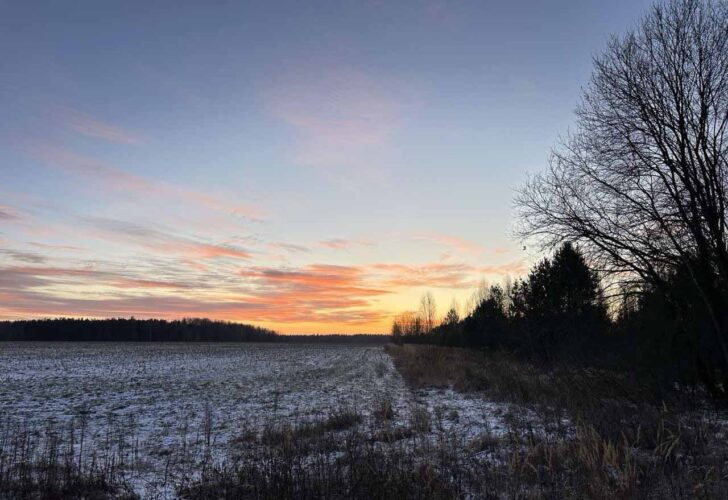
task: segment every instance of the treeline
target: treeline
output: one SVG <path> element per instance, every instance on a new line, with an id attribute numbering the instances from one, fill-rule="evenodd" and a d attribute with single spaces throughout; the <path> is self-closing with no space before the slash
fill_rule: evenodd
<path id="1" fill-rule="evenodd" d="M 634 29 L 611 39 L 603 53 L 595 57 L 591 81 L 584 88 L 575 126 L 554 149 L 547 171 L 530 179 L 517 196 L 521 236 L 554 249 L 569 241 L 579 247 L 563 247 L 553 257 L 536 266 L 528 277 L 509 288 L 491 288 L 464 320 L 452 317 L 440 328 L 424 328 L 426 338 L 440 338 L 442 342 L 507 350 L 548 359 L 566 351 L 581 354 L 597 351 L 593 359 L 604 360 L 612 356 L 630 362 L 647 373 L 666 373 L 666 380 L 699 380 L 715 393 L 728 397 L 728 63 L 728 2 L 707 0 L 673 0 L 655 4 Z M 404 337 L 405 330 L 423 328 L 409 323 L 395 327 L 395 332 Z M 601 281 L 588 272 L 589 267 L 598 270 Z M 609 291 L 606 302 L 601 296 L 600 286 Z M 427 313 L 418 322 L 429 323 Z M 579 262 L 574 269 L 567 262 Z"/>
<path id="2" fill-rule="evenodd" d="M 597 274 L 590 270 L 582 254 L 572 244 L 565 244 L 550 258 L 545 258 L 534 266 L 527 277 L 505 285 L 482 286 L 473 296 L 472 305 L 462 319 L 457 307 L 451 307 L 439 324 L 431 319 L 436 311 L 433 298 L 427 293 L 423 298 L 419 311 L 401 314 L 395 318 L 392 328 L 394 342 L 421 342 L 493 350 L 507 350 L 521 356 L 546 361 L 567 357 L 584 359 L 612 328 L 607 306 Z"/>
<path id="3" fill-rule="evenodd" d="M 194 318 L 170 321 L 158 319 L 82 319 L 61 318 L 22 321 L 0 322 L 0 340 L 31 341 L 105 341 L 158 342 L 162 341 L 185 342 L 274 342 L 282 338 L 276 332 L 251 325 Z"/>
<path id="4" fill-rule="evenodd" d="M 266 329 L 250 325 L 199 318 L 189 318 L 170 321 L 158 319 L 84 319 L 58 318 L 21 321 L 0 321 L 0 341 L 104 341 L 127 342 L 268 342 L 330 344 L 383 344 L 389 341 L 387 335 L 369 334 L 285 335 Z"/>
<path id="5" fill-rule="evenodd" d="M 723 392 L 717 381 L 715 367 L 720 360 L 720 353 L 712 339 L 707 317 L 693 293 L 687 276 L 676 273 L 667 278 L 671 284 L 669 297 L 663 291 L 643 285 L 639 290 L 624 287 L 615 295 L 607 297 L 598 273 L 591 269 L 583 253 L 573 245 L 566 242 L 550 257 L 536 263 L 525 278 L 501 285 L 483 286 L 474 294 L 471 306 L 462 317 L 456 307 L 451 307 L 439 322 L 431 319 L 437 312 L 431 294 L 424 295 L 419 311 L 400 314 L 394 320 L 391 333 L 395 343 L 426 343 L 504 352 L 538 362 L 587 365 L 639 371 L 651 382 L 667 386 L 680 382 L 692 384 L 705 383 L 716 392 Z M 677 302 L 668 298 L 681 296 Z"/>
<path id="6" fill-rule="evenodd" d="M 279 335 L 277 341 L 292 343 L 334 344 L 361 344 L 382 345 L 390 342 L 390 338 L 386 335 L 380 334 L 286 334 L 284 335 Z"/>

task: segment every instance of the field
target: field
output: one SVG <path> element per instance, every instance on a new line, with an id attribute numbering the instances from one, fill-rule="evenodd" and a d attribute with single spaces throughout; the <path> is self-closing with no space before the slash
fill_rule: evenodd
<path id="1" fill-rule="evenodd" d="M 340 425 L 349 432 L 356 431 L 371 436 L 385 429 L 390 433 L 408 433 L 417 418 L 420 429 L 434 422 L 449 435 L 471 440 L 485 432 L 503 434 L 509 406 L 466 397 L 448 388 L 409 389 L 382 348 L 363 346 L 253 344 L 0 343 L 0 412 L 3 430 L 2 453 L 13 449 L 11 437 L 26 432 L 36 443 L 35 450 L 41 454 L 48 446 L 49 435 L 58 436 L 58 444 L 69 440 L 63 437 L 73 433 L 71 461 L 107 464 L 134 492 L 144 496 L 171 497 L 180 481 L 194 479 L 202 462 L 207 466 L 228 463 L 234 457 L 254 451 L 251 443 L 276 429 L 304 427 L 337 415 L 344 419 Z"/>
<path id="2" fill-rule="evenodd" d="M 154 343 L 0 343 L 0 498 L 70 497 L 75 498 L 544 498 L 721 498 L 728 490 L 728 427 L 724 412 L 707 406 L 700 392 L 680 392 L 657 397 L 627 375 L 566 367 L 540 367 L 501 355 L 429 346 L 398 346 Z"/>

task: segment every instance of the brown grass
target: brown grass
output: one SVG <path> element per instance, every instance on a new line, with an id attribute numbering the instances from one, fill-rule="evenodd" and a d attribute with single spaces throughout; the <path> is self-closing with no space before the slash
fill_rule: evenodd
<path id="1" fill-rule="evenodd" d="M 478 391 L 484 398 L 517 404 L 535 411 L 543 428 L 559 429 L 548 437 L 537 437 L 528 431 L 533 422 L 513 420 L 514 431 L 509 442 L 483 436 L 475 445 L 501 457 L 504 466 L 491 468 L 489 478 L 509 491 L 519 491 L 529 498 L 728 498 L 728 444 L 725 438 L 725 424 L 709 417 L 711 409 L 698 405 L 695 394 L 672 393 L 668 395 L 657 393 L 628 374 L 563 366 L 539 366 L 513 358 L 505 354 L 489 354 L 456 348 L 417 345 L 391 346 L 385 347 L 405 380 L 415 388 L 451 386 L 462 391 Z M 563 426 L 564 416 L 571 424 Z"/>
<path id="2" fill-rule="evenodd" d="M 234 453 L 220 461 L 189 461 L 187 473 L 171 480 L 178 497 L 192 499 L 215 498 L 321 498 L 436 499 L 474 498 L 557 499 L 728 498 L 728 447 L 724 425 L 707 417 L 708 412 L 694 409 L 695 402 L 676 394 L 668 399 L 656 397 L 647 386 L 630 386 L 630 375 L 565 367 L 537 366 L 512 358 L 463 350 L 424 346 L 387 347 L 404 379 L 415 387 L 450 387 L 479 394 L 485 398 L 514 403 L 507 434 L 494 435 L 484 428 L 480 436 L 468 441 L 438 424 L 438 416 L 416 407 L 406 425 L 392 425 L 392 404 L 385 396 L 372 410 L 372 420 L 347 407 L 312 422 L 274 422 L 260 433 L 241 429 Z M 134 451 L 114 445 L 92 461 L 77 450 L 78 431 L 40 433 L 4 427 L 0 421 L 0 498 L 116 498 L 131 495 L 120 473 L 122 466 L 136 460 Z M 534 432 L 533 427 L 552 429 L 548 433 Z M 517 408 L 528 408 L 521 416 Z"/>

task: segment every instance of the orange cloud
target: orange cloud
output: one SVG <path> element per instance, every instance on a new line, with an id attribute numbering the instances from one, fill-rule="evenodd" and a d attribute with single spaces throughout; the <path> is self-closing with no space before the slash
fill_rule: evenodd
<path id="1" fill-rule="evenodd" d="M 479 272 L 486 274 L 496 274 L 504 276 L 509 275 L 521 275 L 526 273 L 528 269 L 527 263 L 523 260 L 516 261 L 498 265 L 484 266 L 478 268 Z"/>
<path id="2" fill-rule="evenodd" d="M 370 268 L 383 274 L 382 279 L 385 286 L 398 287 L 417 287 L 452 288 L 469 288 L 474 286 L 477 280 L 476 269 L 468 264 L 458 263 L 447 263 L 437 262 L 420 265 L 388 264 L 374 264 Z"/>
<path id="3" fill-rule="evenodd" d="M 255 267 L 244 269 L 239 272 L 240 276 L 252 279 L 263 289 L 273 289 L 279 294 L 286 292 L 294 292 L 303 294 L 312 293 L 334 297 L 338 295 L 347 294 L 354 296 L 362 296 L 381 295 L 388 292 L 370 287 L 366 284 L 366 278 L 362 269 L 357 267 L 315 264 L 299 269 L 280 269 Z"/>
<path id="4" fill-rule="evenodd" d="M 146 279 L 112 272 L 87 269 L 52 267 L 23 267 L 3 268 L 0 273 L 0 295 L 3 299 L 0 308 L 0 317 L 30 317 L 60 315 L 100 317 L 126 316 L 175 318 L 192 315 L 239 321 L 247 321 L 299 331 L 324 332 L 383 331 L 390 314 L 373 307 L 369 299 L 387 293 L 368 285 L 361 269 L 355 267 L 320 265 L 311 265 L 296 269 L 282 269 L 259 267 L 242 269 L 239 275 L 250 288 L 249 292 L 210 288 L 206 294 L 200 294 L 200 284 L 192 278 L 184 282 Z M 79 286 L 104 285 L 110 288 L 102 298 L 96 294 L 91 298 L 60 294 L 48 285 Z"/>
<path id="5" fill-rule="evenodd" d="M 523 260 L 503 264 L 488 266 L 475 266 L 463 263 L 436 262 L 419 265 L 389 264 L 374 264 L 369 267 L 374 271 L 381 274 L 379 279 L 383 286 L 392 287 L 422 287 L 463 289 L 476 287 L 483 274 L 505 276 L 522 274 L 528 269 Z"/>
<path id="6" fill-rule="evenodd" d="M 248 257 L 244 250 L 204 243 L 178 237 L 144 226 L 104 219 L 92 219 L 92 224 L 121 238 L 164 251 L 165 257 L 150 256 L 149 262 L 130 267 L 96 261 L 93 267 L 85 265 L 21 265 L 0 267 L 0 318 L 16 318 L 63 315 L 95 317 L 114 317 L 123 316 L 177 318 L 188 316 L 204 316 L 217 319 L 250 322 L 289 332 L 327 333 L 385 332 L 394 311 L 387 309 L 410 288 L 421 287 L 465 290 L 476 286 L 481 274 L 508 274 L 521 272 L 526 266 L 521 262 L 479 267 L 462 263 L 436 262 L 413 265 L 382 263 L 366 265 L 344 265 L 312 264 L 296 267 L 256 266 L 237 267 L 235 261 L 199 263 L 204 258 L 221 256 Z M 167 257 L 170 253 L 181 254 L 181 259 Z M 185 265 L 189 261 L 197 265 L 193 268 Z M 6 253 L 5 258 L 15 258 Z"/>
<path id="7" fill-rule="evenodd" d="M 318 243 L 322 247 L 335 250 L 346 250 L 354 246 L 360 245 L 371 246 L 374 244 L 370 241 L 361 239 L 355 240 L 351 240 L 340 238 L 333 238 L 331 239 L 323 240 Z"/>
<path id="8" fill-rule="evenodd" d="M 188 289 L 193 288 L 192 284 L 154 280 L 126 278 L 117 278 L 112 281 L 112 286 L 120 288 L 142 289 L 147 288 L 155 289 L 159 288 L 164 289 L 170 288 L 177 289 Z M 198 287 L 201 285 L 193 285 Z"/>

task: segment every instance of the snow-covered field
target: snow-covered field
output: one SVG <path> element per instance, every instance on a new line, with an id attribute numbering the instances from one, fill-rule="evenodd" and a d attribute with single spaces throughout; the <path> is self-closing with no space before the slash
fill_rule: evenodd
<path id="1" fill-rule="evenodd" d="M 341 345 L 134 343 L 0 343 L 0 417 L 6 428 L 15 424 L 37 429 L 70 426 L 82 430 L 87 448 L 118 441 L 134 452 L 134 484 L 143 490 L 158 480 L 160 473 L 169 474 L 170 456 L 195 461 L 200 453 L 226 457 L 242 436 L 260 433 L 269 426 L 285 422 L 295 425 L 324 418 L 343 408 L 362 415 L 360 426 L 366 433 L 382 425 L 378 410 L 389 404 L 393 410 L 386 425 L 392 428 L 412 426 L 413 415 L 426 411 L 428 422 L 451 435 L 460 436 L 465 442 L 483 436 L 504 433 L 510 407 L 466 396 L 448 389 L 409 390 L 382 347 Z"/>

